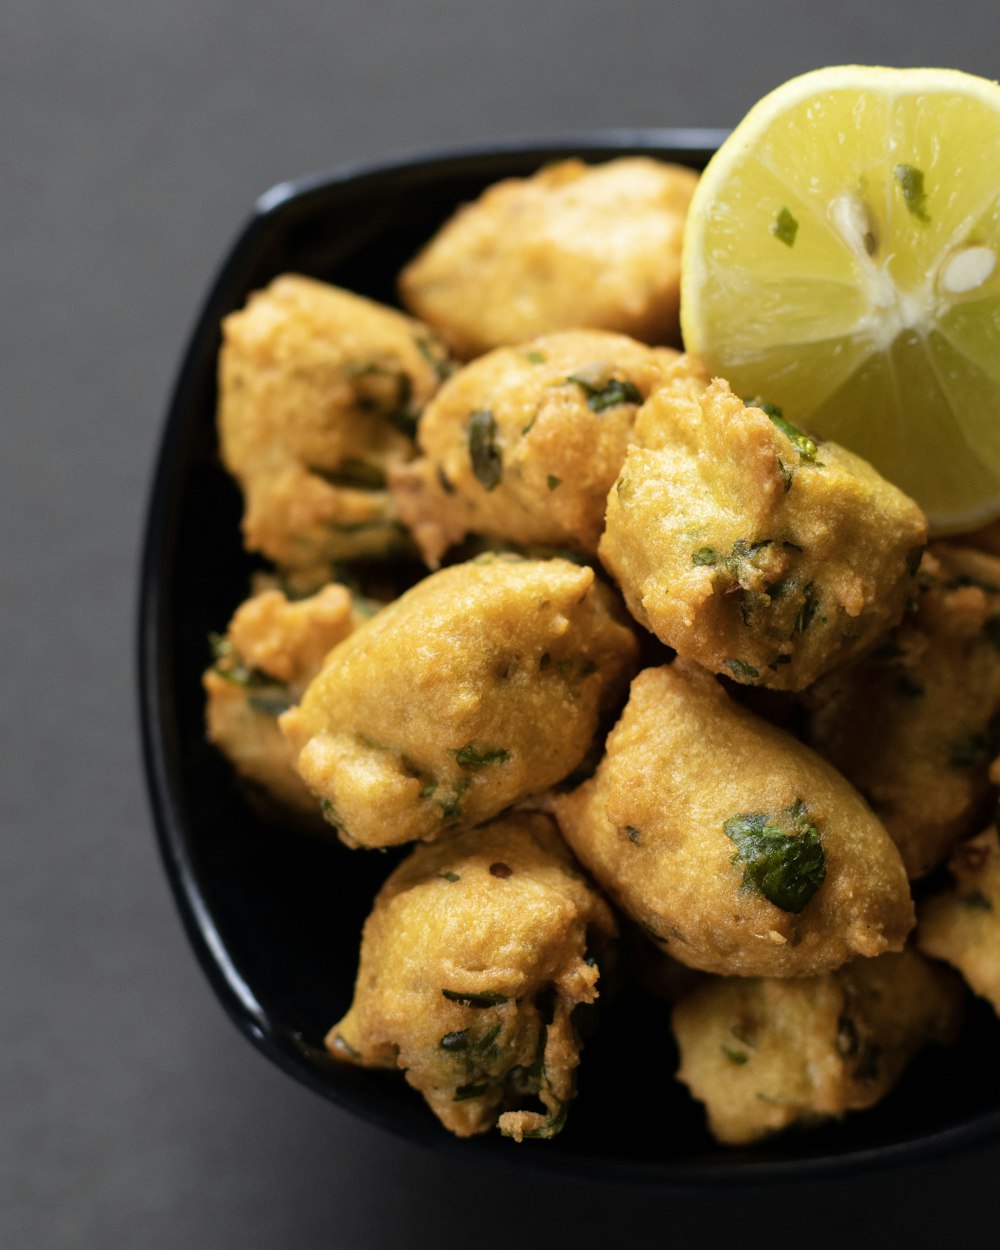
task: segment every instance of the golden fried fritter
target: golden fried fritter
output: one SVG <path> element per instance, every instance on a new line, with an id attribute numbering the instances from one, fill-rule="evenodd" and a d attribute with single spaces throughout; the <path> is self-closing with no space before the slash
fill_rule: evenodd
<path id="1" fill-rule="evenodd" d="M 525 546 L 550 544 L 594 554 L 603 528 L 607 494 L 624 460 L 638 406 L 647 398 L 676 354 L 668 349 L 651 349 L 624 336 L 598 331 L 568 331 L 539 338 L 521 346 L 494 350 L 456 373 L 427 406 L 419 427 L 420 459 L 394 470 L 390 480 L 400 517 L 410 529 L 427 562 L 435 567 L 446 550 L 470 532 Z"/>
<path id="2" fill-rule="evenodd" d="M 346 1017 L 329 1032 L 326 1045 L 337 1059 L 373 1067 L 401 1068 L 444 1125 L 460 1137 L 486 1131 L 494 1125 L 514 1138 L 552 1136 L 563 1127 L 580 1053 L 571 1018 L 576 1005 L 595 1001 L 601 962 L 616 929 L 608 907 L 576 867 L 548 816 L 522 811 L 413 851 L 385 882 L 364 929 L 354 1001 Z"/>
<path id="3" fill-rule="evenodd" d="M 833 675 L 813 693 L 808 738 L 868 799 L 898 846 L 910 877 L 922 876 L 943 859 L 956 840 L 973 832 L 985 818 L 990 792 L 989 767 L 1000 751 L 1000 558 L 939 542 L 926 551 L 920 568 L 918 606 L 886 645 L 853 669 Z"/>
<path id="4" fill-rule="evenodd" d="M 400 290 L 404 304 L 439 332 L 461 358 L 470 358 L 497 347 L 516 344 L 552 331 L 582 327 L 620 332 L 656 345 L 678 341 L 679 271 L 684 222 L 697 177 L 692 170 L 641 157 L 628 157 L 591 167 L 575 159 L 548 166 L 528 179 L 508 179 L 489 187 L 475 203 L 462 207 L 400 275 Z"/>
<path id="5" fill-rule="evenodd" d="M 291 751 L 277 724 L 277 717 L 295 703 L 320 668 L 328 650 L 350 634 L 362 617 L 353 609 L 351 593 L 344 587 L 332 583 L 311 597 L 292 602 L 279 589 L 266 590 L 248 599 L 237 609 L 224 636 L 214 639 L 215 663 L 202 677 L 207 697 L 206 716 L 208 738 L 230 759 L 237 771 L 279 809 L 314 817 L 319 815 L 319 804 L 294 769 Z"/>
<path id="6" fill-rule="evenodd" d="M 899 620 L 914 586 L 913 573 L 926 537 L 926 522 L 918 507 L 860 458 L 831 443 L 818 444 L 759 406 L 746 406 L 721 379 L 710 382 L 686 357 L 668 370 L 665 385 L 641 408 L 635 423 L 635 440 L 608 500 L 606 531 L 600 545 L 600 558 L 619 581 L 632 614 L 678 652 L 738 682 L 799 691 L 827 671 L 865 652 Z"/>
<path id="7" fill-rule="evenodd" d="M 911 951 L 856 962 L 825 976 L 798 979 L 726 978 L 707 981 L 674 1007 L 673 1026 L 682 1058 L 677 1076 L 705 1106 L 711 1131 L 719 1141 L 732 1145 L 750 1143 L 795 1123 L 813 1123 L 874 1105 L 892 1088 L 915 1053 L 929 1043 L 953 1042 L 960 1022 L 962 990 L 957 980 Z"/>
<path id="8" fill-rule="evenodd" d="M 246 545 L 286 569 L 328 572 L 333 560 L 391 553 L 406 541 L 385 484 L 388 468 L 414 455 L 413 433 L 417 417 L 450 368 L 445 351 L 430 330 L 398 312 L 352 293 L 303 277 L 285 274 L 251 297 L 246 307 L 225 318 L 219 366 L 219 435 L 223 461 L 242 486 L 245 502 L 243 528 Z"/>
<path id="9" fill-rule="evenodd" d="M 856 791 L 825 761 L 788 734 L 737 705 L 710 674 L 678 660 L 673 666 L 645 670 L 634 680 L 626 709 L 607 741 L 606 754 L 594 777 L 570 794 L 553 798 L 553 807 L 568 843 L 602 888 L 674 958 L 694 968 L 725 975 L 804 976 L 832 970 L 853 957 L 900 949 L 915 919 L 903 865 L 889 837 Z"/>
<path id="10" fill-rule="evenodd" d="M 579 764 L 592 742 L 600 713 L 620 699 L 634 664 L 638 646 L 613 593 L 595 579 L 592 569 L 561 560 L 527 560 L 496 555 L 445 569 L 428 577 L 366 623 L 334 651 L 296 709 L 283 716 L 281 726 L 292 745 L 300 774 L 322 801 L 328 817 L 349 844 L 381 846 L 435 837 L 450 826 L 476 824 L 561 780 Z"/>
<path id="11" fill-rule="evenodd" d="M 952 887 L 922 902 L 918 910 L 917 944 L 927 955 L 946 961 L 956 967 L 972 990 L 989 1001 L 1000 1015 L 1000 839 L 995 825 L 977 836 L 956 846 L 948 865 L 953 878 Z"/>

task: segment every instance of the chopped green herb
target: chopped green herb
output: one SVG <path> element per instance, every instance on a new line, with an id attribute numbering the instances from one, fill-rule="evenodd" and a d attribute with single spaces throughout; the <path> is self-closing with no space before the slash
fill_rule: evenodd
<path id="1" fill-rule="evenodd" d="M 547 483 L 549 491 L 553 491 L 561 485 L 562 479 L 555 475 L 550 474 L 547 478 Z"/>
<path id="2" fill-rule="evenodd" d="M 502 455 L 496 444 L 498 427 L 492 412 L 488 410 L 475 410 L 470 414 L 468 430 L 469 451 L 473 474 L 486 491 L 491 491 L 500 483 L 502 476 Z"/>
<path id="3" fill-rule="evenodd" d="M 964 906 L 970 909 L 976 910 L 993 911 L 993 904 L 989 898 L 981 891 L 976 888 L 959 897 L 959 902 Z"/>
<path id="4" fill-rule="evenodd" d="M 469 743 L 463 747 L 453 752 L 457 763 L 462 767 L 479 767 L 495 763 L 502 763 L 510 758 L 509 752 L 504 748 L 492 745 L 480 745 Z"/>
<path id="5" fill-rule="evenodd" d="M 264 693 L 250 694 L 247 699 L 247 704 L 249 708 L 258 713 L 276 718 L 285 712 L 293 705 L 286 687 L 276 684 L 276 692 L 272 694 Z"/>
<path id="6" fill-rule="evenodd" d="M 769 547 L 773 545 L 773 539 L 768 538 L 751 542 L 744 539 L 738 539 L 734 542 L 729 562 L 738 567 L 742 563 L 754 563 L 758 555 Z"/>
<path id="7" fill-rule="evenodd" d="M 721 1049 L 726 1058 L 735 1065 L 745 1065 L 748 1061 L 749 1057 L 746 1052 L 736 1050 L 722 1043 Z"/>
<path id="8" fill-rule="evenodd" d="M 770 231 L 778 240 L 790 248 L 794 246 L 799 224 L 787 207 L 782 207 L 771 224 Z"/>
<path id="9" fill-rule="evenodd" d="M 411 376 L 406 371 L 395 366 L 375 361 L 349 367 L 345 374 L 354 381 L 355 403 L 361 411 L 376 413 L 384 417 L 410 438 L 416 433 L 417 415 L 413 408 L 413 384 Z M 373 388 L 368 387 L 365 380 L 372 378 L 377 380 Z"/>
<path id="10" fill-rule="evenodd" d="M 817 826 L 810 821 L 802 800 L 797 800 L 776 818 L 764 813 L 744 813 L 730 818 L 724 825 L 724 833 L 738 848 L 732 862 L 744 864 L 743 886 L 757 891 L 782 910 L 796 914 L 802 911 L 826 877 L 825 860 Z"/>
<path id="11" fill-rule="evenodd" d="M 446 989 L 442 989 L 442 995 L 448 1000 L 466 1006 L 477 1008 L 488 1008 L 503 1004 L 508 1001 L 508 997 L 494 992 L 470 993 Z"/>
<path id="12" fill-rule="evenodd" d="M 268 715 L 277 716 L 291 706 L 292 700 L 288 686 L 261 670 L 247 665 L 230 640 L 216 633 L 209 633 L 208 639 L 214 663 L 213 670 L 219 677 L 246 690 L 248 694 L 247 704 L 254 710 Z"/>
<path id="13" fill-rule="evenodd" d="M 765 400 L 760 396 L 754 396 L 752 397 L 743 397 L 743 402 L 746 407 L 752 407 L 757 408 L 764 412 L 766 416 L 774 422 L 777 420 L 783 420 L 783 413 L 780 407 Z"/>
<path id="14" fill-rule="evenodd" d="M 470 1048 L 474 1053 L 481 1055 L 496 1048 L 494 1044 L 501 1031 L 502 1026 L 499 1024 L 493 1027 L 477 1041 L 473 1043 Z"/>
<path id="15" fill-rule="evenodd" d="M 460 875 L 454 871 L 448 870 L 437 874 L 438 877 L 448 882 L 453 883 L 460 881 L 461 879 Z"/>
<path id="16" fill-rule="evenodd" d="M 488 1083 L 472 1083 L 463 1085 L 457 1087 L 453 1100 L 457 1102 L 479 1097 L 486 1093 L 489 1088 Z"/>
<path id="17" fill-rule="evenodd" d="M 418 797 L 421 799 L 429 799 L 433 797 L 438 788 L 438 782 L 431 782 L 424 786 L 420 791 Z"/>
<path id="18" fill-rule="evenodd" d="M 742 621 L 745 625 L 749 626 L 751 622 L 753 611 L 759 605 L 761 598 L 757 593 L 748 591 L 741 589 L 739 593 L 738 605 Z"/>
<path id="19" fill-rule="evenodd" d="M 468 788 L 470 783 L 470 777 L 462 777 L 454 784 L 450 795 L 443 800 L 438 800 L 446 824 L 455 824 L 461 817 L 461 797 Z"/>
<path id="20" fill-rule="evenodd" d="M 544 1123 L 535 1128 L 527 1130 L 523 1133 L 523 1138 L 540 1139 L 550 1139 L 554 1137 L 564 1128 L 568 1113 L 568 1103 L 560 1102 L 554 1114 L 550 1114 Z"/>
<path id="21" fill-rule="evenodd" d="M 440 1039 L 439 1047 L 451 1052 L 467 1050 L 469 1043 L 469 1029 L 465 1029 L 456 1031 L 449 1032 Z"/>
<path id="22" fill-rule="evenodd" d="M 692 553 L 692 564 L 696 566 L 716 566 L 718 558 L 717 554 L 713 548 L 709 546 L 704 546 Z"/>
<path id="23" fill-rule="evenodd" d="M 807 630 L 815 616 L 818 606 L 818 597 L 815 591 L 814 583 L 808 583 L 805 587 L 803 592 L 804 598 L 796 616 L 793 628 L 793 634 L 801 634 Z"/>
<path id="24" fill-rule="evenodd" d="M 784 492 L 787 493 L 791 488 L 793 484 L 794 474 L 795 470 L 785 465 L 780 458 L 777 461 L 780 474 L 782 478 Z"/>
<path id="25" fill-rule="evenodd" d="M 320 799 L 320 809 L 323 819 L 333 827 L 339 829 L 341 826 L 341 821 L 339 816 L 332 801 L 327 798 Z"/>
<path id="26" fill-rule="evenodd" d="M 386 476 L 381 467 L 356 458 L 348 458 L 332 469 L 309 465 L 307 471 L 336 487 L 369 490 L 383 489 L 386 485 Z"/>
<path id="27" fill-rule="evenodd" d="M 805 549 L 801 546 L 791 541 L 783 540 L 781 546 L 785 549 L 791 550 L 800 553 Z"/>
<path id="28" fill-rule="evenodd" d="M 541 351 L 535 350 L 531 350 L 525 353 L 525 358 L 529 363 L 536 364 L 541 364 L 546 362 L 546 356 Z"/>
<path id="29" fill-rule="evenodd" d="M 724 660 L 724 666 L 729 669 L 734 678 L 738 681 L 747 683 L 756 681 L 759 677 L 759 670 L 755 667 L 738 658 Z"/>
<path id="30" fill-rule="evenodd" d="M 810 463 L 816 463 L 817 443 L 782 415 L 780 410 L 771 405 L 767 405 L 763 409 L 775 427 L 781 431 L 791 442 L 798 452 L 803 461 Z M 753 406 L 764 407 L 758 403 Z"/>
<path id="31" fill-rule="evenodd" d="M 584 391 L 588 407 L 594 412 L 600 414 L 608 409 L 625 403 L 642 404 L 642 396 L 638 389 L 631 381 L 613 378 L 602 384 L 597 384 L 583 375 L 577 374 L 567 376 L 566 381 L 577 385 Z"/>
<path id="32" fill-rule="evenodd" d="M 924 173 L 919 169 L 906 163 L 895 166 L 894 176 L 903 196 L 905 204 L 909 212 L 920 221 L 924 223 L 930 222 L 930 218 L 926 210 L 926 193 L 924 189 Z"/>
<path id="33" fill-rule="evenodd" d="M 659 945 L 667 945 L 669 942 L 669 936 L 659 932 L 650 925 L 638 920 L 638 926 L 643 933 L 653 942 Z"/>
<path id="34" fill-rule="evenodd" d="M 635 844 L 640 844 L 642 837 L 641 829 L 631 825 L 626 825 L 622 827 L 622 831 L 629 841 Z"/>
<path id="35" fill-rule="evenodd" d="M 446 352 L 442 345 L 421 336 L 415 336 L 414 341 L 417 348 L 423 358 L 431 365 L 440 381 L 444 381 L 451 376 L 453 369 Z"/>

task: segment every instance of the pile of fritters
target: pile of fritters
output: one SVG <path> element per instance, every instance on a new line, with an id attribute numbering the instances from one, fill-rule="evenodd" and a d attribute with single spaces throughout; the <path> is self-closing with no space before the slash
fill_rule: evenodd
<path id="1" fill-rule="evenodd" d="M 401 1070 L 452 1132 L 549 1138 L 565 1124 L 580 1055 L 579 1018 L 617 976 L 633 976 L 672 1004 L 679 1071 L 720 1142 L 739 1143 L 871 1105 L 890 1089 L 916 1050 L 957 1036 L 965 983 L 1000 1009 L 1000 846 L 994 826 L 1000 769 L 1000 526 L 930 545 L 920 508 L 852 452 L 798 429 L 763 396 L 739 396 L 678 349 L 678 259 L 694 173 L 644 158 L 589 167 L 572 160 L 491 188 L 447 223 L 400 275 L 401 300 L 414 317 L 305 277 L 284 274 L 223 322 L 218 426 L 223 461 L 244 491 L 244 542 L 275 565 L 218 638 L 205 680 L 208 734 L 280 828 L 331 828 L 352 849 L 419 844 L 386 880 L 364 929 L 353 1005 L 326 1040 L 340 1061 Z"/>

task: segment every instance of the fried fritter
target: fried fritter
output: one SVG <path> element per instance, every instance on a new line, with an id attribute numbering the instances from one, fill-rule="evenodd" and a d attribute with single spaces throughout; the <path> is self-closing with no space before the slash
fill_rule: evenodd
<path id="1" fill-rule="evenodd" d="M 363 556 L 381 556 L 400 549 L 406 543 L 385 483 L 389 467 L 413 457 L 415 420 L 450 368 L 445 350 L 428 328 L 388 307 L 305 277 L 285 274 L 251 297 L 246 307 L 225 317 L 219 367 L 219 438 L 224 465 L 239 481 L 245 500 L 243 529 L 246 545 L 287 569 L 328 577 L 332 561 Z"/>
<path id="2" fill-rule="evenodd" d="M 322 801 L 328 818 L 348 844 L 382 846 L 435 837 L 450 826 L 477 824 L 560 781 L 578 765 L 592 743 L 600 714 L 622 697 L 637 655 L 637 642 L 613 593 L 596 579 L 592 570 L 561 559 L 531 560 L 495 555 L 435 572 L 375 616 L 332 652 L 298 707 L 282 718 L 281 726 L 292 745 L 300 774 Z"/>
<path id="3" fill-rule="evenodd" d="M 373 1067 L 401 1068 L 444 1125 L 459 1137 L 484 1132 L 495 1125 L 512 1138 L 551 1137 L 562 1128 L 573 1092 L 579 1048 L 571 1018 L 576 1006 L 596 1000 L 598 978 L 616 928 L 608 907 L 576 867 L 548 815 L 519 812 L 413 851 L 384 884 L 364 929 L 354 1001 L 347 1015 L 329 1033 L 326 1046 L 337 1059 Z"/>
<path id="4" fill-rule="evenodd" d="M 990 796 L 989 764 L 1000 752 L 1000 560 L 978 551 L 937 542 L 925 554 L 920 568 L 918 605 L 888 643 L 856 667 L 834 675 L 813 692 L 808 734 L 812 745 L 829 760 L 867 797 L 899 848 L 910 877 L 922 876 L 945 858 L 954 842 L 982 825 Z"/>
<path id="5" fill-rule="evenodd" d="M 314 678 L 330 648 L 348 636 L 363 617 L 354 608 L 349 590 L 333 583 L 310 597 L 292 602 L 278 589 L 263 590 L 239 606 L 224 635 L 213 640 L 215 661 L 202 678 L 207 697 L 206 718 L 208 737 L 230 760 L 239 774 L 261 792 L 266 810 L 269 805 L 309 817 L 319 817 L 319 804 L 294 769 L 291 751 L 277 724 L 277 717 L 298 701 L 309 682 Z"/>
<path id="6" fill-rule="evenodd" d="M 444 553 L 468 532 L 526 546 L 550 544 L 594 555 L 603 528 L 607 494 L 623 462 L 638 406 L 647 398 L 676 354 L 666 349 L 652 349 L 623 336 L 597 331 L 569 331 L 543 337 L 521 346 L 494 350 L 456 373 L 427 406 L 419 427 L 420 459 L 394 470 L 390 480 L 400 517 L 410 529 L 427 562 L 434 568 Z"/>
<path id="7" fill-rule="evenodd" d="M 924 953 L 952 964 L 976 994 L 987 999 L 1000 1015 L 1000 839 L 995 825 L 978 836 L 957 844 L 948 865 L 954 881 L 950 888 L 922 902 L 918 910 L 917 944 Z"/>
<path id="8" fill-rule="evenodd" d="M 606 754 L 594 777 L 570 794 L 553 798 L 553 807 L 568 843 L 602 888 L 674 958 L 692 967 L 724 975 L 804 976 L 832 970 L 856 955 L 872 956 L 901 948 L 915 916 L 900 856 L 885 831 L 856 791 L 826 762 L 794 738 L 735 703 L 711 675 L 679 660 L 672 666 L 645 670 L 634 680 L 626 710 L 607 740 Z"/>
<path id="9" fill-rule="evenodd" d="M 962 991 L 958 980 L 911 951 L 856 961 L 826 976 L 799 979 L 729 978 L 707 980 L 673 1008 L 673 1027 L 682 1058 L 677 1076 L 705 1106 L 711 1131 L 720 1142 L 733 1145 L 750 1143 L 796 1123 L 809 1124 L 874 1105 L 892 1088 L 915 1053 L 929 1043 L 949 1044 L 956 1037 L 961 1017 Z"/>
<path id="10" fill-rule="evenodd" d="M 635 422 L 635 440 L 609 498 L 600 558 L 618 580 L 632 614 L 677 652 L 739 682 L 799 691 L 832 668 L 866 652 L 899 620 L 915 584 L 913 576 L 926 536 L 926 522 L 918 507 L 862 459 L 831 443 L 816 444 L 773 412 L 744 404 L 721 379 L 710 381 L 685 357 L 668 370 L 665 383 L 641 409 Z"/>
<path id="11" fill-rule="evenodd" d="M 400 275 L 402 303 L 441 333 L 459 357 L 467 359 L 497 347 L 515 344 L 559 329 L 590 328 L 619 332 L 656 345 L 678 341 L 679 271 L 684 222 L 697 177 L 692 170 L 647 158 L 629 157 L 590 167 L 575 159 L 548 166 L 528 179 L 507 179 L 488 188 L 477 201 L 460 209 Z"/>

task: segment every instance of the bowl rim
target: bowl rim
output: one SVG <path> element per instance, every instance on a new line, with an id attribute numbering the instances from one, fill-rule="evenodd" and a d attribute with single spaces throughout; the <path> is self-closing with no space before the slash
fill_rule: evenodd
<path id="1" fill-rule="evenodd" d="M 212 916 L 188 851 L 170 752 L 172 697 L 166 677 L 173 651 L 164 623 L 163 575 L 177 537 L 177 517 L 171 503 L 184 449 L 183 415 L 202 376 L 206 339 L 214 342 L 221 316 L 231 307 L 229 294 L 263 233 L 277 220 L 336 190 L 420 172 L 476 173 L 502 158 L 559 159 L 574 155 L 592 159 L 658 151 L 707 158 L 730 132 L 719 128 L 623 128 L 505 137 L 352 162 L 278 182 L 258 196 L 249 215 L 218 268 L 203 299 L 176 372 L 156 454 L 141 551 L 136 626 L 136 669 L 142 756 L 148 798 L 161 860 L 189 942 L 213 991 L 238 1031 L 280 1069 L 338 1106 L 396 1136 L 464 1159 L 572 1181 L 678 1192 L 729 1186 L 747 1187 L 835 1179 L 875 1169 L 894 1168 L 972 1149 L 1000 1134 L 1000 1109 L 960 1124 L 880 1146 L 802 1158 L 725 1158 L 651 1162 L 492 1149 L 491 1138 L 458 1139 L 441 1131 L 429 1115 L 427 1133 L 398 1122 L 352 1093 L 326 1083 L 287 1033 L 276 1029 L 240 972 Z"/>

